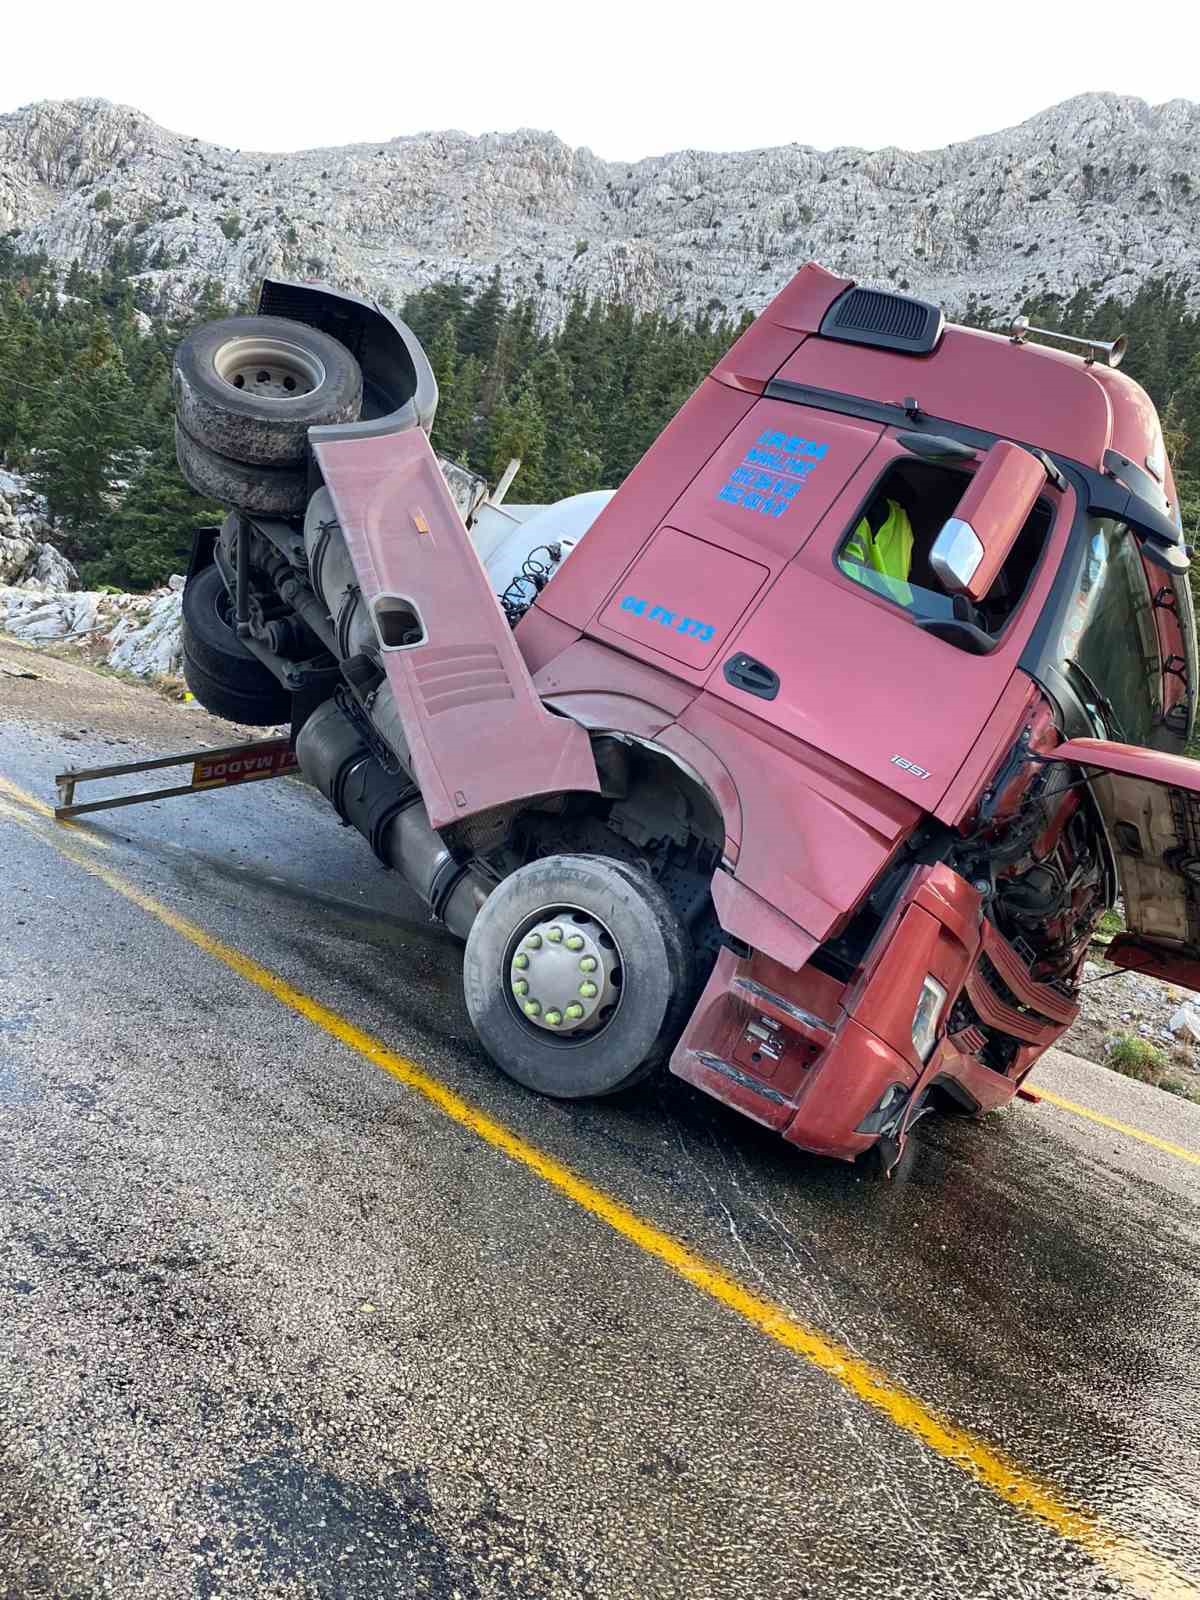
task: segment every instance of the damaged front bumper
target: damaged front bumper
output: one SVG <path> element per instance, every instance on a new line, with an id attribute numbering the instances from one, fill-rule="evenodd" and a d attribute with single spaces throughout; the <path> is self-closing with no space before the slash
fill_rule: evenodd
<path id="1" fill-rule="evenodd" d="M 847 985 L 810 964 L 794 972 L 757 952 L 745 958 L 724 948 L 670 1063 L 672 1072 L 808 1151 L 852 1161 L 883 1137 L 897 1154 L 908 1129 L 925 1104 L 930 1086 L 941 1081 L 961 1103 L 988 1110 L 1009 1100 L 1038 1056 L 1074 1019 L 1078 1009 L 1058 991 L 1031 978 L 1019 956 L 983 917 L 981 897 L 969 883 L 944 865 L 920 868 L 876 937 L 865 965 Z M 923 1060 L 914 1041 L 914 1015 L 927 978 L 945 993 L 931 1049 Z"/>

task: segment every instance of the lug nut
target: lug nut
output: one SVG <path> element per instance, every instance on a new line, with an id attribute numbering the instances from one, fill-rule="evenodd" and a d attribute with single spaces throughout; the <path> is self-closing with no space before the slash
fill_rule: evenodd
<path id="1" fill-rule="evenodd" d="M 538 1017 L 541 1013 L 541 1005 L 535 1000 L 530 1000 L 525 1003 L 524 1008 L 525 1014 L 531 1017 Z"/>
<path id="2" fill-rule="evenodd" d="M 519 997 L 526 995 L 529 991 L 529 985 L 527 981 L 523 979 L 516 979 L 513 984 L 513 992 Z"/>
<path id="3" fill-rule="evenodd" d="M 575 1001 L 567 1006 L 565 1012 L 565 1017 L 569 1020 L 578 1020 L 584 1016 L 584 1007 Z"/>
<path id="4" fill-rule="evenodd" d="M 546 937 L 549 942 L 556 943 L 562 942 L 563 938 L 563 932 L 561 928 L 556 925 L 551 927 L 547 930 Z"/>
<path id="5" fill-rule="evenodd" d="M 513 966 L 519 970 L 525 970 L 529 965 L 529 956 L 523 953 L 518 953 L 513 960 Z"/>
<path id="6" fill-rule="evenodd" d="M 535 950 L 541 948 L 542 944 L 542 936 L 537 933 L 531 933 L 524 942 L 527 948 Z"/>
<path id="7" fill-rule="evenodd" d="M 596 970 L 598 964 L 596 958 L 592 956 L 585 956 L 579 962 L 579 969 L 585 973 L 590 973 Z"/>
<path id="8" fill-rule="evenodd" d="M 560 1025 L 562 1021 L 562 1012 L 553 1009 L 546 1012 L 543 1020 L 545 1024 L 552 1027 L 556 1027 Z"/>
<path id="9" fill-rule="evenodd" d="M 572 951 L 577 951 L 583 948 L 585 942 L 582 936 L 577 934 L 569 936 L 566 940 L 566 947 Z"/>
<path id="10" fill-rule="evenodd" d="M 598 989 L 596 984 L 589 981 L 585 981 L 579 985 L 579 994 L 585 999 L 593 999 L 598 993 Z"/>

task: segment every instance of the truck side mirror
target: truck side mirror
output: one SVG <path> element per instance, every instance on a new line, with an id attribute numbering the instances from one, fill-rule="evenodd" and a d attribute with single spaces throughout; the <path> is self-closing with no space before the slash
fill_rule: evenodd
<path id="1" fill-rule="evenodd" d="M 1045 485 L 1047 473 L 1042 462 L 1025 449 L 1009 441 L 999 441 L 991 447 L 955 509 L 955 514 L 944 524 L 930 551 L 930 563 L 944 587 L 950 594 L 962 594 L 973 602 L 980 602 L 989 591 Z"/>
<path id="2" fill-rule="evenodd" d="M 1137 492 L 1136 483 L 1146 475 L 1112 451 L 1105 454 L 1106 473 L 1102 476 L 1089 475 L 1088 492 L 1088 511 L 1094 515 L 1110 517 L 1127 525 L 1138 540 L 1143 554 L 1155 564 L 1175 574 L 1187 573 L 1192 555 L 1184 541 L 1181 522 Z M 1135 487 L 1124 481 L 1119 473 L 1131 478 Z"/>

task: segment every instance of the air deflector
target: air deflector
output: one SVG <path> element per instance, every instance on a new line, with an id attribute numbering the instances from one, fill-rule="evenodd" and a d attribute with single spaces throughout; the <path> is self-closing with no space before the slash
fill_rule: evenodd
<path id="1" fill-rule="evenodd" d="M 914 354 L 927 354 L 935 349 L 944 328 L 944 318 L 940 308 L 930 303 L 886 292 L 852 287 L 837 298 L 822 319 L 818 333 L 827 338 Z"/>

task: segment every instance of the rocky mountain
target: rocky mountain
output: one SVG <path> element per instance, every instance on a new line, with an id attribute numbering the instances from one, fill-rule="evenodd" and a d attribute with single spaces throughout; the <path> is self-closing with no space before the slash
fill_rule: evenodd
<path id="1" fill-rule="evenodd" d="M 1193 280 L 1200 301 L 1200 105 L 1179 99 L 1154 108 L 1135 98 L 1099 93 L 1076 97 L 1012 128 L 933 151 L 837 149 L 825 152 L 799 145 L 737 153 L 680 152 L 630 163 L 606 162 L 547 133 L 527 130 L 476 137 L 453 131 L 400 136 L 388 142 L 277 155 L 231 150 L 167 131 L 136 111 L 96 99 L 39 103 L 0 117 L 0 231 L 14 231 L 17 246 L 96 268 L 121 247 L 136 249 L 157 304 L 182 303 L 208 275 L 238 292 L 263 273 L 325 279 L 394 299 L 442 277 L 481 281 L 499 264 L 508 291 L 535 296 L 552 320 L 574 292 L 625 298 L 648 307 L 756 309 L 810 256 L 862 281 L 908 288 L 960 311 L 971 296 L 998 313 L 1014 308 L 1029 294 L 1088 285 L 1128 296 L 1148 277 L 1170 273 Z"/>

